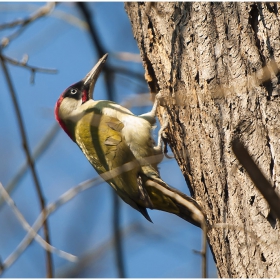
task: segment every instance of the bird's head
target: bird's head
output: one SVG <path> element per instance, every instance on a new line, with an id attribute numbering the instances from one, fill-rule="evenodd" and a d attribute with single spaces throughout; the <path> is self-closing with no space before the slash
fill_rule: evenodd
<path id="1" fill-rule="evenodd" d="M 68 129 L 66 125 L 67 119 L 71 118 L 78 114 L 81 106 L 93 98 L 93 93 L 94 87 L 100 73 L 107 58 L 108 54 L 105 54 L 97 63 L 85 77 L 85 78 L 67 88 L 61 95 L 56 103 L 55 110 L 55 117 L 60 125 L 68 135 L 72 138 Z"/>

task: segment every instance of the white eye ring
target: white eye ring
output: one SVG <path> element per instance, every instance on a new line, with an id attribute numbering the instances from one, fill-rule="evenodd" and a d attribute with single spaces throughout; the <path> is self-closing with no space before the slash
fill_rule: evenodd
<path id="1" fill-rule="evenodd" d="M 75 94 L 77 93 L 77 89 L 71 89 L 70 93 L 74 95 Z"/>

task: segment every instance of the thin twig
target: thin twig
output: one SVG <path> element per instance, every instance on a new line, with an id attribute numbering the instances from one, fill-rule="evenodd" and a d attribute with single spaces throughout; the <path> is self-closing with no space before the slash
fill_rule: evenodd
<path id="1" fill-rule="evenodd" d="M 6 28 L 10 28 L 18 25 L 22 25 L 19 29 L 9 36 L 2 39 L 2 48 L 6 47 L 10 42 L 12 40 L 19 36 L 25 29 L 29 24 L 42 17 L 45 16 L 51 12 L 54 8 L 56 4 L 55 2 L 50 2 L 45 5 L 46 6 L 41 7 L 34 13 L 32 15 L 25 19 L 13 21 L 13 22 L 0 25 L 0 30 Z"/>
<path id="2" fill-rule="evenodd" d="M 267 243 L 267 239 L 262 237 L 261 233 L 260 236 L 257 236 L 256 232 L 248 230 L 249 229 L 244 229 L 244 226 L 238 226 L 233 224 L 225 223 L 215 223 L 217 224 L 213 224 L 210 228 L 210 230 L 216 229 L 232 229 L 236 231 L 244 231 L 244 233 L 249 234 L 252 239 L 256 241 L 258 241 L 259 244 L 262 244 L 266 246 L 268 245 Z M 278 244 L 279 243 L 279 239 L 277 235 L 274 240 L 270 240 L 270 242 L 269 246 L 274 246 L 274 244 Z"/>
<path id="3" fill-rule="evenodd" d="M 200 255 L 202 258 L 201 264 L 202 262 L 201 270 L 202 274 L 202 278 L 206 278 L 208 277 L 207 274 L 207 232 L 206 223 L 205 223 L 201 225 L 202 231 L 202 247 L 201 251 L 200 251 L 193 249 L 193 252 Z"/>
<path id="4" fill-rule="evenodd" d="M 206 278 L 208 277 L 207 272 L 207 230 L 206 223 L 203 223 L 202 226 L 202 248 L 201 252 L 202 260 L 202 278 Z"/>
<path id="5" fill-rule="evenodd" d="M 101 259 L 104 254 L 114 246 L 115 242 L 115 238 L 114 236 L 109 239 L 105 241 L 96 248 L 91 249 L 89 252 L 84 253 L 84 255 L 80 257 L 78 262 L 74 263 L 68 263 L 58 272 L 57 277 L 60 278 L 70 278 L 79 277 L 79 273 L 82 272 L 97 261 Z M 146 225 L 139 222 L 133 222 L 133 223 L 121 228 L 120 233 L 123 239 L 126 240 L 131 237 L 135 238 L 136 235 L 141 235 L 141 239 L 145 234 L 149 239 L 153 238 L 159 240 L 160 238 L 165 237 L 162 233 L 159 228 L 154 228 L 156 227 L 151 228 L 146 226 Z M 141 246 L 141 243 L 140 243 L 135 246 Z M 134 251 L 138 249 L 134 247 Z"/>
<path id="6" fill-rule="evenodd" d="M 21 25 L 23 26 L 37 19 L 38 18 L 47 14 L 52 10 L 55 5 L 55 2 L 50 2 L 45 5 L 46 6 L 41 7 L 32 15 L 25 19 L 21 19 L 15 20 L 11 22 L 2 24 L 0 26 L 0 30 L 6 29 L 8 28 L 12 28 L 16 26 Z"/>
<path id="7" fill-rule="evenodd" d="M 6 63 L 1 55 L 0 58 L 3 70 L 10 92 L 15 110 L 17 120 L 21 136 L 23 149 L 25 153 L 27 160 L 29 164 L 35 186 L 40 203 L 41 209 L 44 213 L 45 203 L 41 189 L 38 176 L 35 167 L 34 163 L 31 156 L 27 138 L 22 117 L 13 84 L 12 83 L 11 77 L 9 73 L 7 68 Z M 53 277 L 53 272 L 52 257 L 50 252 L 46 251 L 47 271 L 47 277 Z M 46 242 L 50 244 L 49 232 L 47 220 L 44 220 L 44 234 Z"/>
<path id="8" fill-rule="evenodd" d="M 57 73 L 57 70 L 55 69 L 49 69 L 32 66 L 31 66 L 27 64 L 27 60 L 25 61 L 20 62 L 18 61 L 3 55 L 4 54 L 0 54 L 0 56 L 1 60 L 5 61 L 13 65 L 23 67 L 31 71 L 31 82 L 33 85 L 34 81 L 35 73 L 38 72 L 53 74 Z"/>
<path id="9" fill-rule="evenodd" d="M 120 86 L 127 88 L 127 86 L 132 87 L 137 87 L 137 91 L 141 94 L 141 92 L 147 92 L 148 88 L 146 83 L 141 81 L 139 82 L 136 80 L 125 75 L 121 74 L 120 73 L 120 76 L 118 72 L 115 72 L 115 77 L 114 81 Z"/>
<path id="10" fill-rule="evenodd" d="M 60 278 L 71 278 L 78 277 L 80 272 L 84 271 L 85 269 L 96 261 L 100 260 L 100 259 L 105 252 L 111 249 L 111 247 L 115 246 L 115 236 L 113 236 L 113 237 L 108 240 L 107 240 L 97 247 L 86 253 L 81 257 L 80 256 L 79 261 L 74 264 L 69 265 L 69 264 L 65 265 L 58 273 L 57 277 Z M 140 231 L 146 232 L 143 228 L 142 224 L 138 222 L 133 222 L 135 223 L 130 224 L 127 226 L 120 229 L 120 235 L 125 239 L 132 235 L 139 234 Z"/>
<path id="11" fill-rule="evenodd" d="M 45 152 L 48 147 L 52 142 L 60 129 L 59 125 L 56 122 L 43 138 L 41 142 L 36 146 L 33 153 L 32 154 L 32 158 L 34 162 Z M 6 190 L 10 195 L 11 193 L 18 183 L 26 173 L 28 171 L 29 165 L 27 159 L 22 166 L 19 169 L 14 176 L 6 186 Z M 0 196 L 0 207 L 2 206 L 4 201 L 3 197 Z"/>
<path id="12" fill-rule="evenodd" d="M 132 77 L 133 78 L 137 79 L 143 82 L 145 82 L 144 75 L 141 73 L 133 71 L 130 70 L 132 69 L 128 69 L 121 67 L 117 67 L 111 66 L 108 71 L 110 71 L 114 73 L 115 74 L 121 74 Z"/>
<path id="13" fill-rule="evenodd" d="M 92 16 L 87 7 L 87 3 L 83 2 L 77 2 L 78 7 L 82 13 L 89 27 L 89 33 L 92 40 L 93 44 L 96 48 L 97 49 L 98 57 L 102 57 L 107 52 L 106 48 L 102 45 L 100 38 L 98 35 L 98 32 L 91 20 Z M 112 73 L 107 65 L 105 64 L 103 68 L 105 83 L 106 90 L 108 97 L 109 101 L 114 99 L 113 94 L 113 89 L 112 76 L 111 78 Z"/>
<path id="14" fill-rule="evenodd" d="M 121 239 L 122 241 L 122 236 L 120 230 L 120 199 L 113 189 L 112 188 L 113 203 L 114 207 L 112 209 L 113 213 L 112 214 L 112 219 L 114 235 L 114 244 L 116 249 L 115 252 L 115 256 L 117 264 L 118 270 L 118 277 L 121 278 L 125 278 L 125 273 L 124 268 L 125 270 L 124 260 L 123 247 L 120 241 Z"/>
<path id="15" fill-rule="evenodd" d="M 23 239 L 18 245 L 16 249 L 6 258 L 2 264 L 2 267 L 6 269 L 10 267 L 18 258 L 24 251 L 29 245 L 33 239 L 34 232 L 38 232 L 44 223 L 45 219 L 53 212 L 65 203 L 70 200 L 74 197 L 80 192 L 90 187 L 90 182 L 94 186 L 101 183 L 102 179 L 98 177 L 91 180 L 88 180 L 80 184 L 76 187 L 70 190 L 65 193 L 55 202 L 48 205 L 40 214 L 32 226 L 32 233 L 30 229 Z M 0 276 L 2 271 L 0 267 Z"/>
<path id="16" fill-rule="evenodd" d="M 85 21 L 81 20 L 78 16 L 75 16 L 70 13 L 68 13 L 64 11 L 56 9 L 52 13 L 52 17 L 55 17 L 71 25 L 79 28 L 82 30 L 88 30 L 88 25 Z"/>
<path id="17" fill-rule="evenodd" d="M 0 181 L 0 192 L 2 196 L 7 203 L 11 208 L 17 218 L 22 226 L 27 232 L 30 231 L 32 235 L 32 236 L 39 244 L 41 246 L 46 250 L 52 253 L 56 253 L 59 256 L 68 260 L 68 261 L 75 262 L 79 259 L 77 257 L 64 251 L 60 250 L 49 244 L 39 235 L 35 232 L 18 209 L 15 204 L 15 203 L 9 195 L 5 188 L 3 186 Z M 3 267 L 2 270 L 4 269 Z"/>
<path id="18" fill-rule="evenodd" d="M 247 87 L 247 90 L 250 91 L 260 85 L 267 81 L 271 80 L 277 76 L 279 72 L 279 69 L 276 62 L 272 58 L 266 65 L 250 75 L 249 74 L 246 76 L 245 87 Z M 212 90 L 211 88 L 212 96 L 212 97 L 219 98 L 224 97 L 230 94 L 232 94 L 236 95 L 236 90 L 234 86 L 232 85 L 228 85 L 223 84 L 215 86 Z M 240 81 L 240 77 L 237 77 L 238 81 L 239 83 Z M 235 78 L 234 80 L 233 78 L 232 82 L 236 82 Z"/>
<path id="19" fill-rule="evenodd" d="M 64 204 L 72 199 L 79 193 L 91 187 L 97 186 L 104 181 L 107 181 L 114 178 L 114 177 L 118 176 L 124 172 L 128 172 L 140 164 L 141 165 L 145 165 L 148 163 L 153 164 L 157 162 L 161 159 L 161 155 L 157 156 L 153 156 L 145 158 L 141 160 L 129 162 L 112 170 L 103 173 L 99 176 L 95 178 L 85 181 L 72 188 L 63 194 L 54 202 L 49 204 L 40 214 L 32 226 L 32 231 L 38 232 L 38 231 L 42 226 L 49 215 L 55 211 Z M 33 239 L 33 232 L 29 231 L 28 232 L 21 242 L 18 245 L 14 252 L 11 253 L 3 263 L 3 267 L 7 268 L 12 265 L 15 261 L 23 252 L 28 246 Z M 1 275 L 1 268 L 0 273 Z"/>
<path id="20" fill-rule="evenodd" d="M 268 203 L 273 213 L 280 219 L 280 198 L 276 191 L 273 188 L 269 182 L 258 167 L 249 154 L 247 150 L 238 138 L 232 141 L 232 148 L 234 153 L 239 161 L 247 171 L 251 179 L 255 185 L 264 197 Z"/>
<path id="21" fill-rule="evenodd" d="M 89 11 L 85 2 L 77 2 L 77 7 L 79 8 L 83 15 L 88 25 L 89 29 L 90 36 L 93 42 L 94 47 L 96 47 L 98 53 L 98 57 L 102 57 L 107 52 L 103 45 L 102 44 L 97 31 L 94 25 L 91 21 L 92 17 L 91 13 Z M 102 69 L 105 69 L 105 65 L 104 68 Z"/>
<path id="22" fill-rule="evenodd" d="M 131 96 L 129 96 L 120 104 L 124 107 L 128 109 L 132 108 L 133 107 L 138 107 L 151 106 L 152 103 L 150 99 L 151 94 L 149 93 L 139 93 Z"/>
<path id="23" fill-rule="evenodd" d="M 56 74 L 57 72 L 57 70 L 55 69 L 49 69 L 40 67 L 32 66 L 27 64 L 27 61 L 21 62 L 11 58 L 4 55 L 1 55 L 3 60 L 6 60 L 4 61 L 8 62 L 13 65 L 23 67 L 33 72 L 39 72 L 52 74 Z"/>
<path id="24" fill-rule="evenodd" d="M 117 53 L 112 53 L 112 54 L 115 58 L 120 60 L 133 62 L 137 63 L 141 63 L 143 62 L 141 57 L 140 54 L 138 54 L 127 52 L 115 52 Z"/>

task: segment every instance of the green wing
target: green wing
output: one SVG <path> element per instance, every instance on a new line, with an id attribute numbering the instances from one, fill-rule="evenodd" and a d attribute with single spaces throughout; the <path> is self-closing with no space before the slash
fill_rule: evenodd
<path id="1" fill-rule="evenodd" d="M 85 115 L 78 121 L 75 131 L 76 142 L 92 165 L 96 170 L 116 191 L 121 198 L 127 203 L 139 211 L 149 220 L 150 220 L 145 209 L 146 207 L 153 208 L 153 206 L 146 191 L 142 187 L 139 183 L 139 173 L 141 172 L 141 168 L 126 142 L 122 134 L 122 130 L 124 126 L 118 119 L 108 116 L 99 114 L 94 108 L 87 111 Z M 113 178 L 105 177 L 110 174 Z"/>

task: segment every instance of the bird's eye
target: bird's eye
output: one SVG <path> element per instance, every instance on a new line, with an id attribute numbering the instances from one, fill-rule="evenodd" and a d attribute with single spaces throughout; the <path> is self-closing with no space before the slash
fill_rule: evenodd
<path id="1" fill-rule="evenodd" d="M 74 95 L 75 94 L 77 93 L 77 89 L 71 89 L 70 93 Z"/>

